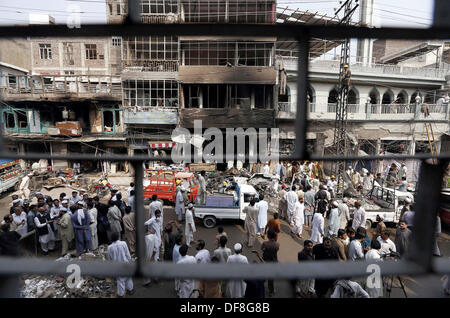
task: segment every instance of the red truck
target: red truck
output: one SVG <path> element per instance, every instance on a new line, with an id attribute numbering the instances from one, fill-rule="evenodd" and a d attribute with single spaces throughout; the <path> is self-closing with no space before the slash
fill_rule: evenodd
<path id="1" fill-rule="evenodd" d="M 150 171 L 147 178 L 144 181 L 144 199 L 150 199 L 153 195 L 157 195 L 159 199 L 166 200 L 170 202 L 175 202 L 176 194 L 177 180 L 181 180 L 180 185 L 186 188 L 188 196 L 190 202 L 194 202 L 198 194 L 199 185 L 196 177 L 193 173 L 189 172 L 165 171 Z"/>

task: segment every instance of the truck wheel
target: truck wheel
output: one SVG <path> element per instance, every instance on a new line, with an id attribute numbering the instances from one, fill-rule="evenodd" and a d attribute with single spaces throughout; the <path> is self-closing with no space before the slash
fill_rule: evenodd
<path id="1" fill-rule="evenodd" d="M 207 228 L 211 228 L 215 227 L 216 223 L 217 222 L 215 217 L 213 216 L 206 216 L 203 220 L 203 225 Z"/>
<path id="2" fill-rule="evenodd" d="M 370 220 L 366 220 L 366 229 L 371 229 L 372 227 L 372 221 Z"/>

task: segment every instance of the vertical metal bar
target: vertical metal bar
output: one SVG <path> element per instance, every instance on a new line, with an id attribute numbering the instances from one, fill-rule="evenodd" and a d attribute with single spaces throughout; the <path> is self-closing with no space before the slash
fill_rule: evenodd
<path id="1" fill-rule="evenodd" d="M 144 200 L 143 193 L 143 161 L 135 161 L 133 165 L 135 173 L 135 205 L 136 239 L 136 245 L 137 267 L 136 275 L 141 277 L 143 268 L 145 261 L 145 241 L 144 237 L 145 233 L 144 225 L 145 219 Z"/>
<path id="2" fill-rule="evenodd" d="M 306 149 L 307 113 L 307 96 L 308 74 L 309 39 L 309 34 L 303 32 L 298 39 L 299 50 L 298 57 L 298 66 L 297 89 L 297 98 L 296 129 L 296 136 L 294 156 L 298 157 L 300 159 L 304 159 L 306 154 Z"/>
<path id="3" fill-rule="evenodd" d="M 417 200 L 415 204 L 414 229 L 411 236 L 411 239 L 406 258 L 424 267 L 424 270 L 431 271 L 433 248 L 437 213 L 440 206 L 440 200 L 443 176 L 447 163 L 441 160 L 438 164 L 432 164 L 424 160 L 421 165 L 419 179 L 419 187 L 417 196 Z"/>
<path id="4" fill-rule="evenodd" d="M 19 278 L 16 276 L 0 276 L 0 294 L 2 298 L 18 298 L 19 296 Z"/>

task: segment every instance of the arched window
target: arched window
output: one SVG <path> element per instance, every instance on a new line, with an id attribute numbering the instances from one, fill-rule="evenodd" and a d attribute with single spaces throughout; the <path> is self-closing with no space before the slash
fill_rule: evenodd
<path id="1" fill-rule="evenodd" d="M 313 86 L 308 86 L 307 91 L 308 96 L 306 97 L 308 97 L 308 101 L 311 103 L 315 103 L 316 98 L 315 97 L 315 92 L 313 88 L 311 87 Z"/>
<path id="2" fill-rule="evenodd" d="M 388 104 L 386 105 L 392 104 L 394 100 L 394 96 L 391 90 L 387 90 L 383 95 L 382 100 L 382 104 Z"/>
<path id="3" fill-rule="evenodd" d="M 422 94 L 418 91 L 415 92 L 411 95 L 410 104 L 415 104 L 416 102 L 415 100 L 417 96 L 423 97 L 422 96 Z"/>
<path id="4" fill-rule="evenodd" d="M 424 98 L 424 101 L 422 102 L 429 104 L 435 104 L 436 102 L 436 93 L 434 92 L 427 92 Z"/>
<path id="5" fill-rule="evenodd" d="M 333 88 L 329 93 L 328 99 L 328 103 L 331 104 L 337 103 L 338 95 L 338 90 L 335 88 Z"/>
<path id="6" fill-rule="evenodd" d="M 348 104 L 359 104 L 359 92 L 355 89 L 357 88 L 352 87 L 348 92 L 348 95 L 347 100 Z"/>
<path id="7" fill-rule="evenodd" d="M 402 91 L 398 93 L 396 100 L 397 105 L 398 104 L 402 104 L 403 105 L 408 104 L 408 98 L 407 94 L 403 89 Z"/>
<path id="8" fill-rule="evenodd" d="M 375 104 L 375 105 L 379 104 L 379 93 L 377 89 L 375 88 L 374 88 L 370 91 L 369 96 L 370 102 L 371 104 Z"/>

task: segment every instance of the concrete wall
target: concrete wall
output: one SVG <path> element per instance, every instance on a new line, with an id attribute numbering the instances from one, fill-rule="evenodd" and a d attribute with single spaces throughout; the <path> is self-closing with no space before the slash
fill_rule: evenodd
<path id="1" fill-rule="evenodd" d="M 31 69 L 31 58 L 29 54 L 24 54 L 24 52 L 29 52 L 30 48 L 30 42 L 25 39 L 19 38 L 4 38 L 0 40 L 0 61 L 20 67 L 29 70 Z"/>

